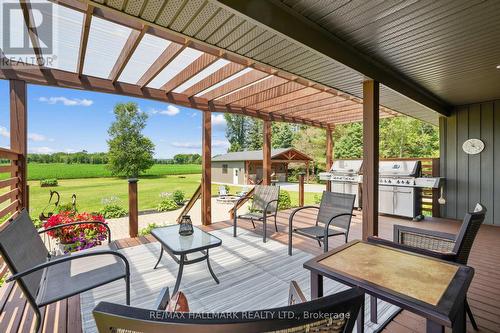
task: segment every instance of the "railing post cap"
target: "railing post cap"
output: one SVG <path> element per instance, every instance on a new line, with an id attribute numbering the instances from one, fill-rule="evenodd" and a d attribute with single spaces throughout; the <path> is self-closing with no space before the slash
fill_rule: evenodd
<path id="1" fill-rule="evenodd" d="M 129 178 L 128 181 L 130 183 L 136 183 L 140 180 L 137 178 Z"/>

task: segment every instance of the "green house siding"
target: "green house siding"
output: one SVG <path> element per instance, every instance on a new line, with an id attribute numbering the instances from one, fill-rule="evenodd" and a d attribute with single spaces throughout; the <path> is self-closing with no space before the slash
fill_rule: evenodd
<path id="1" fill-rule="evenodd" d="M 500 225 L 500 207 L 496 210 L 500 197 L 500 100 L 480 103 L 457 107 L 451 116 L 440 120 L 441 158 L 441 175 L 446 178 L 445 193 L 446 204 L 442 208 L 442 217 L 461 219 L 467 211 L 472 210 L 477 202 L 481 202 L 488 210 L 485 223 L 489 224 Z M 480 138 L 485 144 L 485 148 L 482 153 L 475 155 L 467 155 L 462 148 L 463 142 L 470 138 Z"/>

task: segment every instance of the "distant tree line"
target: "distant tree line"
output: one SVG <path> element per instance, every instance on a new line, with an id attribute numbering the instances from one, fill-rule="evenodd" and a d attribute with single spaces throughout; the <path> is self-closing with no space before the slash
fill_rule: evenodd
<path id="1" fill-rule="evenodd" d="M 54 163 L 77 164 L 108 164 L 108 154 L 103 152 L 93 153 L 89 153 L 85 151 L 81 151 L 83 152 L 68 153 L 61 152 L 48 154 L 42 154 L 28 153 L 28 163 Z M 201 164 L 201 155 L 197 154 L 176 154 L 173 158 L 165 159 L 154 159 L 154 164 Z M 0 160 L 0 163 L 8 163 L 8 160 Z"/>

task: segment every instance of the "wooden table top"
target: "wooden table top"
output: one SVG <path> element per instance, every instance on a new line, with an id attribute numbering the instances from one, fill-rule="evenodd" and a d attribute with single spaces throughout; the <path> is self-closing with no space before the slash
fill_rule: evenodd
<path id="1" fill-rule="evenodd" d="M 383 246 L 361 242 L 357 242 L 319 261 L 318 264 L 326 267 L 372 283 L 419 300 L 432 305 L 437 305 L 457 272 L 459 266 Z"/>

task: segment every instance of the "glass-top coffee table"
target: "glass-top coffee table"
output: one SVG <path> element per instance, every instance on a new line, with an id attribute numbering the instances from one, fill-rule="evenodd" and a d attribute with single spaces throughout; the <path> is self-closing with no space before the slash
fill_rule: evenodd
<path id="1" fill-rule="evenodd" d="M 164 251 L 168 253 L 177 264 L 179 264 L 179 269 L 173 293 L 174 294 L 178 291 L 182 276 L 184 266 L 187 265 L 197 263 L 206 260 L 209 271 L 216 283 L 219 284 L 219 280 L 214 273 L 210 264 L 209 257 L 209 249 L 220 246 L 222 244 L 222 240 L 196 227 L 193 227 L 194 233 L 189 236 L 183 236 L 179 235 L 179 225 L 170 226 L 153 229 L 150 233 L 161 243 L 161 250 L 159 258 L 153 269 L 156 269 L 162 258 Z M 187 254 L 201 252 L 203 256 L 188 260 Z"/>

